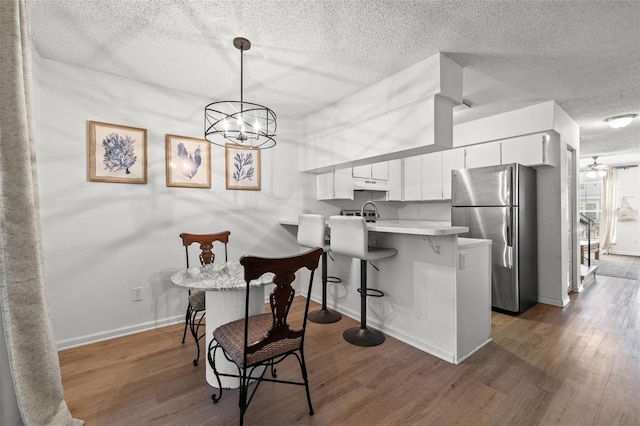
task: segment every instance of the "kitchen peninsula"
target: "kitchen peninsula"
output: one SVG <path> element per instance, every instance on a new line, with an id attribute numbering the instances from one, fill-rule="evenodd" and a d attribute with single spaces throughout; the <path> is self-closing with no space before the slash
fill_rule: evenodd
<path id="1" fill-rule="evenodd" d="M 370 245 L 394 248 L 398 250 L 398 255 L 374 263 L 380 271 L 370 271 L 369 276 L 369 286 L 385 292 L 384 298 L 368 298 L 368 324 L 386 334 L 451 363 L 458 364 L 491 340 L 491 240 L 459 238 L 458 234 L 469 231 L 466 227 L 452 226 L 447 221 L 392 220 L 380 220 L 375 223 L 368 223 Z M 328 306 L 358 320 L 360 296 L 356 290 L 359 286 L 359 262 L 347 257 L 331 254 L 335 261 L 329 263 L 329 275 L 340 277 L 343 282 L 329 287 Z M 297 230 L 297 219 L 282 219 L 281 225 L 291 227 L 294 237 Z M 314 296 L 318 301 L 320 285 L 318 281 L 315 287 Z"/>

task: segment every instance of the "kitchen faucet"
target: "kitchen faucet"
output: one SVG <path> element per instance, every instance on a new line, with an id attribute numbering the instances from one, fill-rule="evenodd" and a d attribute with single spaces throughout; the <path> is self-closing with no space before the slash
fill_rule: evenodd
<path id="1" fill-rule="evenodd" d="M 376 204 L 372 201 L 367 201 L 362 205 L 361 210 L 361 217 L 365 217 L 364 211 L 366 206 L 369 204 L 373 206 L 376 222 L 380 217 Z"/>

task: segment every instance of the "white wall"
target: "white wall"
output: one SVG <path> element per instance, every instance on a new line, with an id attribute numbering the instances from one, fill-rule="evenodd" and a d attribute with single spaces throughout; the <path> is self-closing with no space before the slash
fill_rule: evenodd
<path id="1" fill-rule="evenodd" d="M 640 256 L 640 216 L 637 216 L 637 220 L 631 221 L 617 221 L 616 225 L 615 244 L 612 245 L 611 253 L 615 254 Z M 615 206 L 620 208 L 623 197 L 628 197 L 627 199 L 636 213 L 640 212 L 640 167 L 625 169 L 618 169 L 617 175 L 616 196 L 616 201 Z"/>
<path id="2" fill-rule="evenodd" d="M 231 230 L 229 254 L 233 260 L 246 253 L 269 255 L 285 254 L 297 249 L 294 238 L 278 222 L 279 217 L 296 215 L 302 208 L 303 200 L 315 194 L 315 182 L 297 172 L 297 123 L 279 117 L 277 147 L 262 152 L 262 191 L 226 191 L 224 176 L 224 148 L 212 146 L 212 189 L 168 188 L 165 183 L 165 133 L 202 137 L 203 109 L 209 99 L 44 60 L 39 60 L 37 80 L 37 153 L 47 286 L 54 331 L 59 347 L 67 347 L 182 320 L 186 307 L 186 293 L 171 284 L 169 277 L 184 266 L 184 251 L 178 234 L 182 232 L 202 233 Z M 87 182 L 87 120 L 100 121 L 148 129 L 148 183 L 144 185 Z M 131 302 L 131 288 L 143 286 L 143 302 Z"/>

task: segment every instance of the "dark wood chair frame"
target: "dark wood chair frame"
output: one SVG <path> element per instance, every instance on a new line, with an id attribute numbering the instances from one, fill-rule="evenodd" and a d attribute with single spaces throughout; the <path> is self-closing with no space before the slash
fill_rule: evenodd
<path id="1" fill-rule="evenodd" d="M 307 370 L 304 355 L 304 342 L 313 278 L 323 252 L 323 248 L 314 248 L 302 254 L 283 258 L 264 258 L 244 255 L 239 262 L 244 268 L 244 278 L 247 284 L 244 323 L 244 348 L 242 365 L 238 365 L 215 339 L 215 335 L 208 348 L 208 361 L 218 381 L 219 394 L 212 394 L 213 403 L 217 403 L 223 394 L 220 376 L 239 378 L 240 383 L 239 394 L 240 424 L 243 424 L 244 415 L 261 382 L 265 381 L 303 386 L 305 387 L 310 416 L 314 414 L 309 390 Z M 272 324 L 264 338 L 257 342 L 248 343 L 249 307 L 250 281 L 260 278 L 264 273 L 274 273 L 273 282 L 275 286 L 269 297 L 272 320 Z M 291 285 L 297 272 L 304 267 L 311 271 L 309 281 L 303 320 L 301 330 L 291 330 L 287 322 L 287 317 L 296 292 Z M 248 355 L 255 353 L 269 344 L 285 339 L 293 339 L 301 337 L 299 348 L 247 365 Z M 301 369 L 302 381 L 291 381 L 277 379 L 275 366 L 291 355 L 295 356 Z M 220 373 L 215 367 L 215 356 L 218 349 L 222 350 L 227 360 L 235 364 L 239 374 Z M 265 367 L 260 374 L 253 376 L 257 367 Z M 249 396 L 249 385 L 253 380 L 256 384 Z M 268 367 L 271 373 L 271 378 L 263 377 Z"/>
<path id="2" fill-rule="evenodd" d="M 217 241 L 224 244 L 225 264 L 228 260 L 227 246 L 229 239 L 230 231 L 221 231 L 223 232 L 208 234 L 201 234 L 181 233 L 180 237 L 185 248 L 186 264 L 187 269 L 190 267 L 189 262 L 189 246 L 194 243 L 200 244 L 200 253 L 199 258 L 201 266 L 214 263 L 215 255 L 213 252 L 213 244 Z M 193 362 L 194 367 L 198 365 L 200 356 L 200 346 L 199 342 L 206 333 L 199 334 L 199 330 L 203 323 L 206 311 L 194 309 L 189 301 L 185 316 L 185 323 L 182 340 L 182 344 L 184 344 L 188 327 L 195 341 L 197 349 L 197 355 Z M 189 290 L 189 297 L 191 294 L 191 290 Z"/>

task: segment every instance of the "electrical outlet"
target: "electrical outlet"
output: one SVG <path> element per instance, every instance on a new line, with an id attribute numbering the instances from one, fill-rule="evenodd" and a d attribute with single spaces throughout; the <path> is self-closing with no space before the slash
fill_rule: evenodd
<path id="1" fill-rule="evenodd" d="M 142 287 L 133 287 L 132 290 L 132 302 L 142 301 L 143 300 L 142 295 Z"/>
<path id="2" fill-rule="evenodd" d="M 466 256 L 465 252 L 460 252 L 459 255 L 459 269 L 461 270 L 465 269 L 466 265 Z"/>

